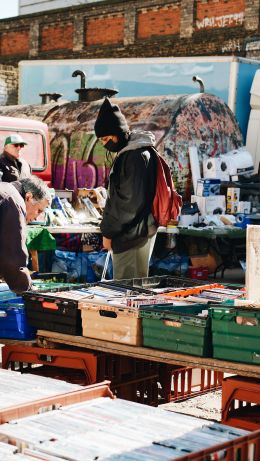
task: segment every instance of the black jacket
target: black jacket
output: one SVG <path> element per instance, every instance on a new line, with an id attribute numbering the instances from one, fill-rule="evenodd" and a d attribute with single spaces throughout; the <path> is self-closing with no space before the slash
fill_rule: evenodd
<path id="1" fill-rule="evenodd" d="M 0 275 L 4 278 L 10 289 L 18 293 L 28 290 L 31 285 L 31 280 L 28 269 L 26 268 L 28 255 L 26 244 L 26 210 L 24 198 L 24 192 L 20 183 L 16 182 L 9 184 L 4 182 L 0 182 Z"/>
<path id="2" fill-rule="evenodd" d="M 154 138 L 151 132 L 132 132 L 128 144 L 117 156 L 110 173 L 109 182 L 108 197 L 104 211 L 101 227 L 102 234 L 106 237 L 112 239 L 112 246 L 114 253 L 119 253 L 135 247 L 144 242 L 151 230 L 155 228 L 155 223 L 151 214 L 151 207 L 155 193 L 156 177 L 156 159 L 149 147 L 154 146 Z"/>
<path id="3" fill-rule="evenodd" d="M 31 176 L 31 168 L 29 164 L 22 158 L 16 159 L 10 155 L 5 152 L 0 155 L 0 170 L 3 174 L 1 180 L 4 182 L 11 182 Z"/>

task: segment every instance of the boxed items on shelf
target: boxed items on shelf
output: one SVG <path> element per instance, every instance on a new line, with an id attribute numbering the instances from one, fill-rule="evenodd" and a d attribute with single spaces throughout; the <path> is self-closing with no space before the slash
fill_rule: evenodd
<path id="1" fill-rule="evenodd" d="M 205 197 L 220 194 L 220 187 L 221 183 L 220 179 L 210 178 L 205 178 L 201 179 L 197 179 L 197 186 L 196 195 L 201 197 Z"/>
<path id="2" fill-rule="evenodd" d="M 224 195 L 213 195 L 205 197 L 198 196 L 196 195 L 192 195 L 191 198 L 191 202 L 194 203 L 196 202 L 202 215 L 213 214 L 225 214 L 226 208 L 226 199 Z"/>
<path id="3" fill-rule="evenodd" d="M 204 178 L 217 178 L 221 180 L 222 181 L 229 181 L 230 177 L 230 174 L 228 170 L 228 166 L 226 160 L 226 156 L 222 155 L 211 158 L 208 158 L 203 161 L 203 174 Z"/>

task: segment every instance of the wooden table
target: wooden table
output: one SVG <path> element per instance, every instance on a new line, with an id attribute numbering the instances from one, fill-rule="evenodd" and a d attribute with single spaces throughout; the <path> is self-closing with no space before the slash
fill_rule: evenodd
<path id="1" fill-rule="evenodd" d="M 146 360 L 154 361 L 174 365 L 219 371 L 226 373 L 235 374 L 241 376 L 260 378 L 260 366 L 236 362 L 232 362 L 213 358 L 200 357 L 164 351 L 143 347 L 131 346 L 123 344 L 105 341 L 78 336 L 69 335 L 60 333 L 42 330 L 38 330 L 37 334 L 38 338 L 38 344 L 46 347 L 51 343 L 56 343 L 84 348 L 92 350 L 99 351 Z"/>

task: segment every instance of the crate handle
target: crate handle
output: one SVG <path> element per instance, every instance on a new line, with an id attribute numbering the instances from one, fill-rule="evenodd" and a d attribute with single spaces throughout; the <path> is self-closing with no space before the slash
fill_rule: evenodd
<path id="1" fill-rule="evenodd" d="M 258 319 L 254 317 L 248 317 L 236 316 L 236 324 L 246 326 L 258 326 L 259 324 Z"/>
<path id="2" fill-rule="evenodd" d="M 117 318 L 117 313 L 113 311 L 100 310 L 99 313 L 100 316 L 108 317 L 113 318 Z"/>
<path id="3" fill-rule="evenodd" d="M 182 325 L 182 323 L 177 321 L 169 320 L 164 320 L 163 322 L 165 326 L 168 326 L 176 328 L 180 328 Z"/>
<path id="4" fill-rule="evenodd" d="M 42 354 L 38 355 L 40 361 L 48 363 L 52 363 L 55 359 L 55 357 L 50 355 L 49 355 Z"/>
<path id="5" fill-rule="evenodd" d="M 57 304 L 52 302 L 43 301 L 42 303 L 42 307 L 47 309 L 58 310 L 58 308 L 59 308 Z"/>
<path id="6" fill-rule="evenodd" d="M 252 354 L 253 358 L 253 363 L 255 363 L 259 364 L 260 362 L 260 354 L 259 354 L 255 352 Z"/>

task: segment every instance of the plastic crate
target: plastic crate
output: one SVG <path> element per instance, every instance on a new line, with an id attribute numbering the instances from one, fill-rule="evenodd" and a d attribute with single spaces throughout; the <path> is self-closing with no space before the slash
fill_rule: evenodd
<path id="1" fill-rule="evenodd" d="M 223 372 L 218 371 L 176 366 L 160 363 L 159 384 L 160 382 L 160 403 L 167 403 L 173 401 L 181 401 L 186 399 L 192 397 L 206 393 L 212 390 L 220 389 L 223 378 Z"/>
<path id="2" fill-rule="evenodd" d="M 260 364 L 260 309 L 248 309 L 236 308 L 229 305 L 223 305 L 219 306 L 213 306 L 208 310 L 212 320 L 212 333 L 213 357 L 228 360 L 248 363 L 253 364 Z"/>
<path id="3" fill-rule="evenodd" d="M 25 313 L 25 309 L 23 304 L 18 304 L 2 303 L 0 307 L 0 338 L 21 339 L 27 340 L 36 338 L 36 329 L 29 326 Z"/>
<path id="4" fill-rule="evenodd" d="M 224 379 L 222 383 L 222 423 L 232 426 L 248 430 L 255 430 L 259 429 L 260 421 L 260 381 L 257 379 L 245 377 L 232 376 Z"/>
<path id="5" fill-rule="evenodd" d="M 143 345 L 149 347 L 167 351 L 175 352 L 199 356 L 212 357 L 212 352 L 210 318 L 200 317 L 197 314 L 203 310 L 205 306 L 201 307 L 195 305 L 190 307 L 190 311 L 186 308 L 186 314 L 178 312 L 181 307 L 174 309 L 174 305 L 171 309 L 165 309 L 165 306 L 160 309 L 154 308 L 144 307 L 139 311 L 142 318 L 143 334 Z"/>
<path id="6" fill-rule="evenodd" d="M 82 332 L 80 311 L 78 309 L 78 300 L 59 298 L 58 293 L 60 293 L 55 291 L 52 295 L 49 291 L 47 293 L 41 292 L 36 293 L 32 292 L 24 294 L 24 300 L 27 318 L 30 325 L 36 328 L 68 334 L 77 335 L 81 335 Z"/>
<path id="7" fill-rule="evenodd" d="M 5 291 L 0 292 L 0 305 L 1 307 L 2 303 L 11 302 L 22 302 L 22 298 L 18 296 L 14 293 L 9 290 Z"/>
<path id="8" fill-rule="evenodd" d="M 183 277 L 174 276 L 174 277 L 166 275 L 156 276 L 141 278 L 125 279 L 118 281 L 123 284 L 129 286 L 137 287 L 146 289 L 151 290 L 158 288 L 167 288 L 165 287 L 180 288 L 193 287 L 198 285 L 198 281 L 196 280 Z M 211 282 L 205 281 L 200 281 L 199 284 L 201 285 L 208 284 Z M 117 282 L 116 280 L 113 282 Z"/>
<path id="9" fill-rule="evenodd" d="M 61 283 L 62 282 L 66 283 L 68 278 L 68 276 L 67 272 L 47 272 L 43 273 L 39 272 L 33 272 L 31 276 L 32 280 L 41 280 L 53 282 L 57 282 Z"/>
<path id="10" fill-rule="evenodd" d="M 142 321 L 139 315 L 139 310 L 135 308 L 129 308 L 117 307 L 110 305 L 103 305 L 86 303 L 82 302 L 80 307 L 82 322 L 82 332 L 83 336 L 97 339 L 132 345 L 141 346 L 142 344 Z"/>
<path id="11" fill-rule="evenodd" d="M 86 297 L 88 288 L 95 286 L 100 284 L 48 284 L 42 283 L 37 291 L 26 292 L 23 296 L 25 304 L 29 324 L 39 329 L 41 329 L 74 335 L 82 335 L 81 318 L 79 308 L 81 304 L 81 297 Z M 72 291 L 77 291 L 73 295 Z"/>
<path id="12" fill-rule="evenodd" d="M 74 289 L 78 287 L 82 287 L 84 285 L 82 284 L 75 284 L 64 282 L 42 281 L 44 280 L 33 280 L 33 291 L 29 291 L 23 294 L 23 296 L 27 296 L 27 294 L 35 293 L 35 291 L 53 291 L 53 292 L 61 290 L 68 290 Z"/>

